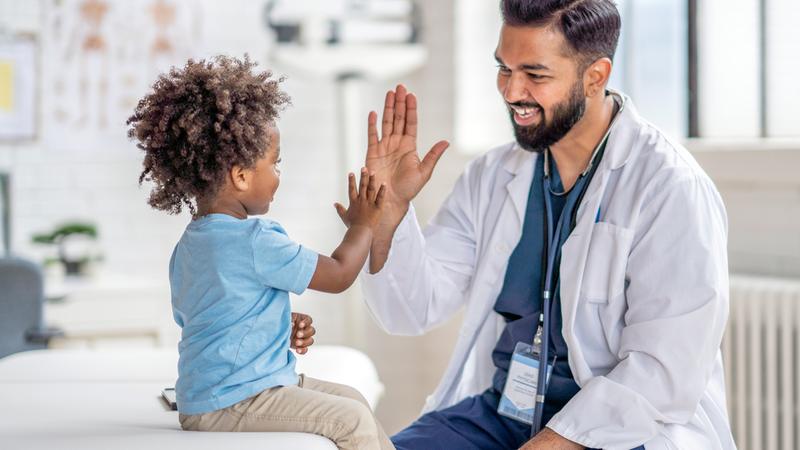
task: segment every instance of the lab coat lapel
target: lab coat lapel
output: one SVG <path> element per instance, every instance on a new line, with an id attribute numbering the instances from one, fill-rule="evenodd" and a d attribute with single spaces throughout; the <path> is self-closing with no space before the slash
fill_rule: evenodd
<path id="1" fill-rule="evenodd" d="M 510 257 L 521 237 L 531 183 L 532 183 L 537 154 L 517 148 L 505 162 L 504 168 L 513 178 L 506 182 L 506 178 L 498 178 L 493 188 L 492 203 L 498 202 L 501 206 L 498 211 L 491 207 L 487 209 L 486 227 L 494 220 L 493 229 L 483 248 L 483 259 L 479 264 L 480 279 L 487 290 L 481 293 L 481 298 L 485 299 L 472 318 L 477 335 L 483 325 L 497 317 L 492 311 L 495 301 L 502 288 Z"/>
<path id="2" fill-rule="evenodd" d="M 513 205 L 516 216 L 516 226 L 519 227 L 519 238 L 526 211 L 529 191 L 538 154 L 526 151 L 518 147 L 516 151 L 512 153 L 504 165 L 504 169 L 513 175 L 513 179 L 505 186 L 509 197 Z M 498 221 L 502 223 L 503 219 Z"/>
<path id="3" fill-rule="evenodd" d="M 502 286 L 509 259 L 521 236 L 528 194 L 532 179 L 536 155 L 518 148 L 510 154 L 502 166 L 512 177 L 510 181 L 505 182 L 506 178 L 499 178 L 492 188 L 491 203 L 501 205 L 496 209 L 489 205 L 484 225 L 493 228 L 483 246 L 482 259 L 479 263 L 480 278 L 491 287 L 485 300 L 467 320 L 473 320 L 476 327 L 487 319 Z"/>
<path id="4" fill-rule="evenodd" d="M 562 310 L 562 333 L 569 350 L 569 363 L 577 384 L 582 385 L 590 379 L 592 375 L 579 344 L 575 339 L 574 327 L 585 266 L 594 226 L 601 202 L 613 170 L 621 169 L 635 152 L 640 129 L 641 121 L 630 99 L 626 97 L 623 109 L 619 112 L 620 116 L 612 126 L 605 153 L 579 207 L 576 219 L 576 226 L 562 247 L 562 258 L 560 266 L 560 294 Z"/>
<path id="5" fill-rule="evenodd" d="M 605 167 L 603 171 L 599 166 L 590 184 L 578 211 L 576 226 L 562 247 L 562 257 L 560 267 L 560 297 L 562 313 L 562 333 L 569 351 L 569 363 L 576 381 L 580 385 L 591 376 L 590 367 L 586 364 L 581 347 L 574 339 L 575 334 L 574 327 L 585 266 L 595 218 L 606 186 L 611 172 Z"/>
<path id="6" fill-rule="evenodd" d="M 457 360 L 453 360 L 445 373 L 444 379 L 451 380 L 449 384 L 441 386 L 434 394 L 426 409 L 450 406 L 455 399 L 460 399 L 466 393 L 472 393 L 487 386 L 479 386 L 484 380 L 490 382 L 494 366 L 486 366 L 487 376 L 469 375 L 464 378 L 464 369 L 471 352 L 483 347 L 476 342 L 484 326 L 497 319 L 492 309 L 501 289 L 510 254 L 520 240 L 530 185 L 532 181 L 536 155 L 518 148 L 508 154 L 506 161 L 501 163 L 506 173 L 496 178 L 487 197 L 490 204 L 485 208 L 486 214 L 483 224 L 486 239 L 481 242 L 481 253 L 471 294 L 472 298 L 481 301 L 470 301 L 465 318 L 461 336 L 454 349 L 454 354 L 461 357 Z"/>

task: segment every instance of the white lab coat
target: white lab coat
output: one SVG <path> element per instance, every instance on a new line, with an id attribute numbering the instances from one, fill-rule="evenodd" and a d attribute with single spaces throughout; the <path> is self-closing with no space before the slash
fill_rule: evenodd
<path id="1" fill-rule="evenodd" d="M 641 118 L 628 98 L 612 126 L 605 154 L 578 210 L 576 227 L 562 248 L 560 271 L 564 339 L 568 347 L 570 368 L 581 391 L 546 425 L 566 438 L 590 447 L 628 450 L 644 443 L 647 449 L 734 450 L 726 408 L 723 369 L 719 348 L 728 315 L 727 219 L 723 203 L 712 182 L 687 151 Z M 537 155 L 510 144 L 493 149 L 470 163 L 428 228 L 421 230 L 412 207 L 396 231 L 387 265 L 377 274 L 362 273 L 361 280 L 368 307 L 379 324 L 391 334 L 419 335 L 447 320 L 464 305 L 467 311 L 449 365 L 437 389 L 427 400 L 425 411 L 445 408 L 489 388 L 495 368 L 490 355 L 505 324 L 492 308 L 500 291 L 511 253 L 520 239 L 527 198 Z"/>

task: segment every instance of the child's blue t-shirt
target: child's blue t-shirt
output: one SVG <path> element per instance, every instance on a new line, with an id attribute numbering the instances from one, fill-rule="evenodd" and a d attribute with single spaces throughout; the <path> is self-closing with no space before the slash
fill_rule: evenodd
<path id="1" fill-rule="evenodd" d="M 297 384 L 298 378 L 295 372 L 295 358 L 289 349 L 291 326 L 291 309 L 287 291 L 300 294 L 308 287 L 316 267 L 318 254 L 291 241 L 282 227 L 276 222 L 260 219 L 240 219 L 224 214 L 211 214 L 190 222 L 175 248 L 170 263 L 170 280 L 174 320 L 182 328 L 176 389 L 178 409 L 185 414 L 200 414 L 225 408 L 255 395 L 268 388 Z"/>

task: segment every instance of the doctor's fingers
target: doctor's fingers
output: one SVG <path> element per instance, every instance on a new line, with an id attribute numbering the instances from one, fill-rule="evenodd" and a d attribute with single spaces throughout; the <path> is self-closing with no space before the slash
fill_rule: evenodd
<path id="1" fill-rule="evenodd" d="M 396 89 L 394 110 L 394 114 L 393 135 L 402 135 L 405 131 L 406 107 L 407 90 L 401 83 Z"/>
<path id="2" fill-rule="evenodd" d="M 392 130 L 394 119 L 395 95 L 394 91 L 388 91 L 386 95 L 382 119 L 381 140 L 392 134 Z"/>
<path id="3" fill-rule="evenodd" d="M 417 123 L 418 119 L 417 112 L 417 100 L 414 94 L 409 93 L 406 98 L 406 115 L 405 134 L 410 136 L 417 137 Z"/>
<path id="4" fill-rule="evenodd" d="M 368 142 L 367 157 L 373 156 L 379 149 L 378 143 L 377 118 L 377 113 L 371 110 L 368 115 Z"/>
<path id="5" fill-rule="evenodd" d="M 423 175 L 427 181 L 431 176 L 436 165 L 445 151 L 450 146 L 449 141 L 443 140 L 438 142 L 430 149 L 421 162 L 420 167 Z"/>

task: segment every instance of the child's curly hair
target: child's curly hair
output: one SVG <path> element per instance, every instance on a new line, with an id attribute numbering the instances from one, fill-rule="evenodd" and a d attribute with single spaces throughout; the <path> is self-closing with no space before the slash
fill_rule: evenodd
<path id="1" fill-rule="evenodd" d="M 178 215 L 185 204 L 194 216 L 197 208 L 192 201 L 214 195 L 222 184 L 226 173 L 232 166 L 252 167 L 268 147 L 268 132 L 280 110 L 290 103 L 289 96 L 278 88 L 283 78 L 273 79 L 270 71 L 255 73 L 251 70 L 257 65 L 245 54 L 244 60 L 219 55 L 212 60 L 188 61 L 183 69 L 173 68 L 166 74 L 161 74 L 153 86 L 153 90 L 140 100 L 133 115 L 126 122 L 129 126 L 128 137 L 137 141 L 137 146 L 145 152 L 142 171 L 138 182 L 153 181 L 155 185 L 147 202 L 154 208 Z"/>

